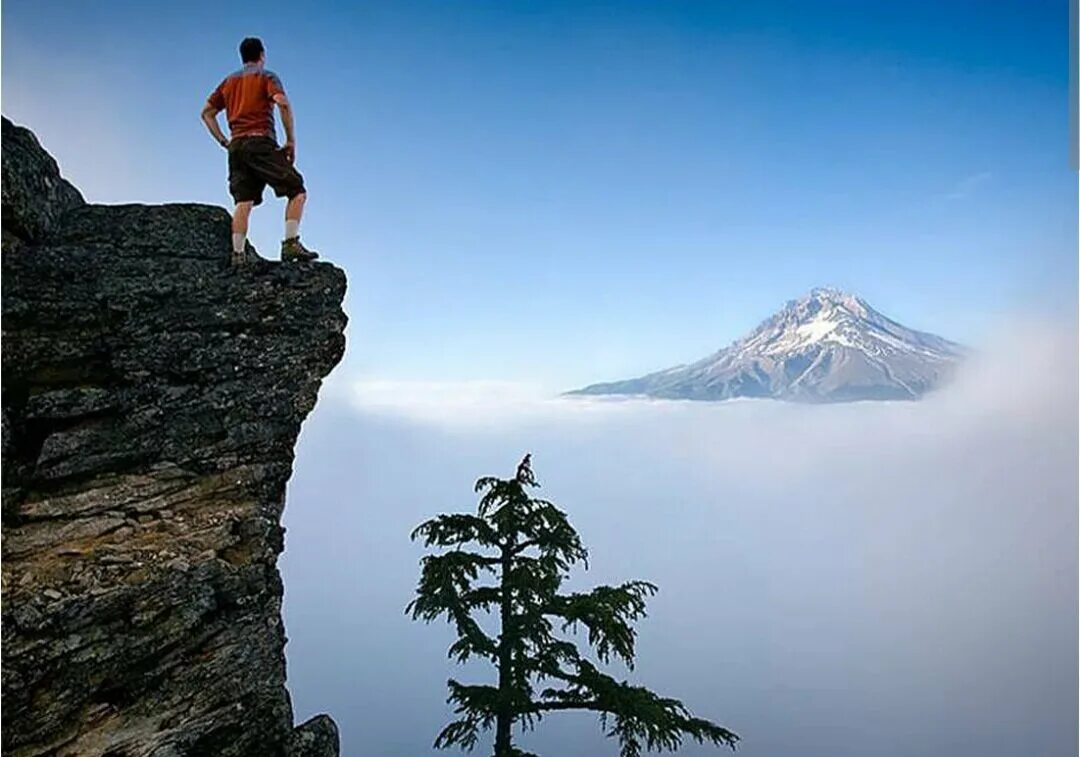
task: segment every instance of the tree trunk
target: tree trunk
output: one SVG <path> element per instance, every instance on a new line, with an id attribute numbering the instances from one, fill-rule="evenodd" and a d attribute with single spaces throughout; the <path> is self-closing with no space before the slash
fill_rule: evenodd
<path id="1" fill-rule="evenodd" d="M 509 712 L 500 712 L 497 717 L 497 721 L 495 747 L 494 757 L 510 757 L 512 748 L 511 743 L 511 718 Z"/>
<path id="2" fill-rule="evenodd" d="M 511 742 L 513 715 L 511 708 L 512 686 L 512 648 L 509 637 L 510 627 L 512 623 L 512 601 L 509 584 L 512 561 L 513 539 L 511 535 L 510 543 L 504 547 L 502 553 L 499 658 L 499 707 L 496 719 L 496 732 L 494 757 L 510 757 L 512 748 Z"/>

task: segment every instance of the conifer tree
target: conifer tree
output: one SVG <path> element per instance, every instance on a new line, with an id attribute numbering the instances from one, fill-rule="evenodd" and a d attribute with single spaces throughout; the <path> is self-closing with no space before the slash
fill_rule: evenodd
<path id="1" fill-rule="evenodd" d="M 645 616 L 645 600 L 658 590 L 651 582 L 630 581 L 618 586 L 599 586 L 586 593 L 560 593 L 561 585 L 575 563 L 587 567 L 587 552 L 565 513 L 549 501 L 531 497 L 528 489 L 538 486 L 527 454 L 512 479 L 480 478 L 474 487 L 480 498 L 476 514 L 444 514 L 422 523 L 411 537 L 441 551 L 424 556 L 415 599 L 405 609 L 414 618 L 429 622 L 444 617 L 456 627 L 457 639 L 449 648 L 449 656 L 461 663 L 474 658 L 487 661 L 498 671 L 496 684 L 466 684 L 450 679 L 448 700 L 458 717 L 437 735 L 435 748 L 458 747 L 470 750 L 479 743 L 482 731 L 494 730 L 494 757 L 533 757 L 513 747 L 514 728 L 532 729 L 547 714 L 569 710 L 596 711 L 606 736 L 619 740 L 622 757 L 639 757 L 643 750 L 677 750 L 685 739 L 734 748 L 739 737 L 732 731 L 693 715 L 681 702 L 606 675 L 567 636 L 581 629 L 597 661 L 606 665 L 613 657 L 633 669 L 636 635 L 631 623 Z M 487 633 L 477 618 L 485 613 L 498 622 L 498 634 Z"/>

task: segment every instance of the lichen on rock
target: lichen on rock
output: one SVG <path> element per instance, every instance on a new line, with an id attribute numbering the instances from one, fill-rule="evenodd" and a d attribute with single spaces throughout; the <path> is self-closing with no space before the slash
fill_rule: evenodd
<path id="1" fill-rule="evenodd" d="M 230 218 L 222 208 L 196 205 L 87 205 L 30 132 L 3 119 L 3 570 L 3 754 L 16 755 L 327 757 L 338 753 L 336 725 L 323 715 L 295 729 L 285 678 L 282 584 L 275 562 L 283 547 L 282 509 L 301 423 L 314 406 L 320 383 L 343 356 L 345 275 L 329 263 L 259 263 L 239 271 L 229 268 Z"/>

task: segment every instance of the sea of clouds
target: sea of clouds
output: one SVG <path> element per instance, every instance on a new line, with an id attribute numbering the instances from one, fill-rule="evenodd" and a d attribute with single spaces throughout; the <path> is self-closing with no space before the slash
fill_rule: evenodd
<path id="1" fill-rule="evenodd" d="M 290 685 L 299 717 L 328 710 L 341 726 L 345 755 L 429 755 L 432 739 L 448 718 L 445 679 L 484 680 L 483 669 L 457 670 L 446 658 L 449 628 L 411 623 L 402 612 L 414 590 L 421 550 L 407 538 L 414 525 L 436 513 L 473 508 L 472 481 L 481 474 L 511 475 L 520 456 L 531 451 L 543 494 L 565 508 L 591 550 L 591 567 L 574 586 L 644 577 L 662 587 L 640 627 L 639 666 L 623 676 L 684 700 L 695 712 L 738 731 L 743 755 L 822 757 L 882 755 L 1074 755 L 1077 747 L 1077 335 L 1075 329 L 1035 321 L 1016 328 L 974 356 L 953 384 L 920 402 L 800 405 L 761 401 L 717 403 L 559 398 L 532 386 L 502 382 L 394 382 L 335 374 L 303 431 L 286 511 L 287 549 L 283 557 Z M 589 715 L 549 717 L 521 746 L 551 757 L 618 754 Z M 711 751 L 688 745 L 684 755 Z"/>

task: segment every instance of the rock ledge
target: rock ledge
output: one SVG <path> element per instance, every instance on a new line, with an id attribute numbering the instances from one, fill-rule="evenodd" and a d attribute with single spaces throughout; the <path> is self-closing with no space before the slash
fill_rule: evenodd
<path id="1" fill-rule="evenodd" d="M 315 405 L 318 388 L 344 353 L 344 272 L 329 264 L 261 263 L 237 273 L 229 268 L 229 216 L 222 208 L 199 205 L 88 205 L 29 131 L 3 119 L 2 369 L 3 459 L 3 754 L 21 757 L 35 755 L 329 757 L 338 755 L 337 727 L 324 714 L 295 729 L 285 677 L 282 583 L 275 563 L 283 547 L 282 510 L 300 424 Z"/>

